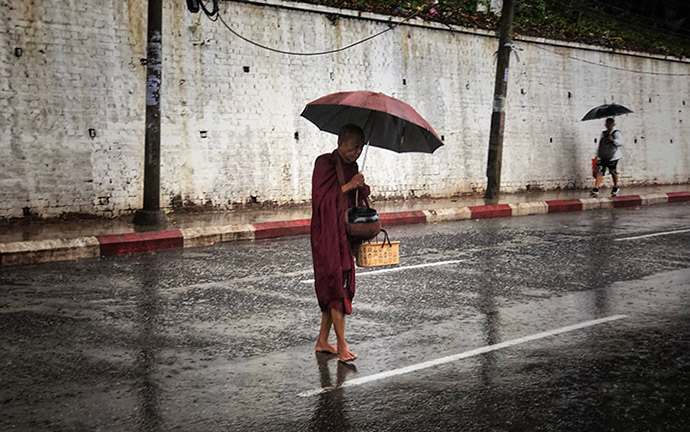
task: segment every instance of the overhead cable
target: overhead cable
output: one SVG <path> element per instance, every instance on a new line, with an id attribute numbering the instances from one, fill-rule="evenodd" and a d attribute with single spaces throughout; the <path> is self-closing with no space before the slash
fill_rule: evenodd
<path id="1" fill-rule="evenodd" d="M 390 22 L 386 29 L 343 47 L 324 51 L 312 52 L 296 52 L 278 49 L 261 44 L 246 37 L 235 30 L 223 19 L 218 6 L 218 0 L 208 0 L 213 2 L 213 8 L 210 12 L 203 2 L 199 2 L 206 15 L 213 21 L 219 20 L 227 30 L 237 37 L 257 47 L 273 52 L 286 55 L 301 56 L 315 56 L 331 54 L 344 51 L 373 39 L 387 32 L 392 30 L 410 20 L 420 13 L 422 9 L 419 9 L 410 14 L 401 21 L 396 23 Z M 662 76 L 690 76 L 690 74 L 665 73 L 634 70 L 603 64 L 556 52 L 536 45 L 540 49 L 578 61 L 606 68 L 634 73 Z M 446 25 L 450 28 L 452 26 Z"/>
<path id="2" fill-rule="evenodd" d="M 661 76 L 690 76 L 690 73 L 666 73 L 628 69 L 620 67 L 608 65 L 600 63 L 579 58 L 571 55 L 560 53 L 550 49 L 535 44 L 536 47 L 554 54 L 569 58 L 573 60 L 579 61 L 585 63 L 594 65 L 605 68 L 634 73 Z"/>
<path id="3" fill-rule="evenodd" d="M 217 18 L 226 28 L 229 31 L 237 37 L 257 47 L 273 52 L 286 55 L 301 56 L 315 56 L 331 54 L 344 51 L 373 39 L 387 32 L 392 30 L 413 18 L 421 12 L 421 9 L 418 9 L 399 22 L 389 22 L 388 28 L 372 35 L 343 47 L 324 51 L 312 52 L 296 52 L 283 50 L 270 47 L 254 41 L 244 36 L 232 28 L 223 18 L 219 10 L 216 14 Z"/>
<path id="4" fill-rule="evenodd" d="M 219 9 L 218 0 L 209 0 L 205 2 L 202 0 L 198 0 L 199 5 L 205 14 L 210 20 L 214 22 L 218 20 L 219 16 Z M 212 1 L 213 5 L 213 9 L 209 10 L 206 5 L 209 1 Z"/>

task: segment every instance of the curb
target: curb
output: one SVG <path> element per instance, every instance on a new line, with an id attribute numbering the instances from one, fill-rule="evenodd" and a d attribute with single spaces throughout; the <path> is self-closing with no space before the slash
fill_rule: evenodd
<path id="1" fill-rule="evenodd" d="M 96 236 L 100 245 L 100 256 L 112 256 L 137 252 L 164 250 L 184 247 L 184 240 L 181 230 L 165 230 L 167 231 L 131 233 L 110 235 Z"/>
<path id="2" fill-rule="evenodd" d="M 247 224 L 131 233 L 84 237 L 69 239 L 46 240 L 0 243 L 0 266 L 27 264 L 101 257 L 188 247 L 209 246 L 224 242 L 274 238 L 307 234 L 310 228 L 310 219 L 293 220 Z M 608 198 L 591 198 L 474 206 L 458 208 L 380 213 L 382 225 L 387 226 L 434 223 L 439 222 L 569 212 L 608 208 L 620 208 L 669 203 L 690 202 L 690 191 L 623 196 Z"/>

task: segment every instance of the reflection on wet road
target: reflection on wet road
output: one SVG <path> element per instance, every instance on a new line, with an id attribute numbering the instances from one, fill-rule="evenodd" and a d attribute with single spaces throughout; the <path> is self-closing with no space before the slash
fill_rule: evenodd
<path id="1" fill-rule="evenodd" d="M 348 339 L 360 358 L 351 366 L 312 351 L 320 317 L 311 282 L 308 237 L 244 243 L 101 260 L 4 268 L 0 274 L 0 339 L 3 349 L 0 372 L 0 430 L 416 430 L 682 430 L 690 415 L 690 213 L 686 204 L 661 206 L 391 228 L 391 234 L 402 242 L 400 267 L 360 270 L 353 314 L 348 321 Z"/>
<path id="2" fill-rule="evenodd" d="M 616 320 L 627 317 L 624 315 L 616 315 L 608 317 L 577 324 L 519 338 L 483 347 L 461 353 L 416 364 L 368 376 L 352 379 L 346 382 L 340 381 L 334 386 L 324 386 L 322 381 L 321 389 L 300 393 L 300 396 L 306 397 L 334 390 L 341 387 L 350 387 L 414 372 L 479 355 L 540 339 Z"/>

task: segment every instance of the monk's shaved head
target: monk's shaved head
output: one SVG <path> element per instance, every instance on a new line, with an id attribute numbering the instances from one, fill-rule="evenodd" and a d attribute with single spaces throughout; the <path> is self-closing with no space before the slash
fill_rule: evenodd
<path id="1" fill-rule="evenodd" d="M 349 124 L 342 127 L 340 130 L 338 138 L 338 145 L 337 152 L 345 163 L 354 163 L 361 154 L 364 144 L 364 135 L 362 129 L 355 125 Z"/>
<path id="2" fill-rule="evenodd" d="M 364 144 L 364 133 L 362 129 L 358 126 L 353 124 L 348 124 L 340 128 L 338 139 L 338 143 L 339 147 L 342 143 L 353 141 L 359 143 Z"/>

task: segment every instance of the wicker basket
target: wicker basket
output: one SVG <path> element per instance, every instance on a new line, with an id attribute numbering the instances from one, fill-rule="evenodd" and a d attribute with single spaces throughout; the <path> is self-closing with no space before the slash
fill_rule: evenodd
<path id="1" fill-rule="evenodd" d="M 384 242 L 370 242 L 362 243 L 356 246 L 355 251 L 356 263 L 358 267 L 370 267 L 394 265 L 399 263 L 399 241 L 390 241 L 386 232 L 382 230 L 385 234 Z"/>

